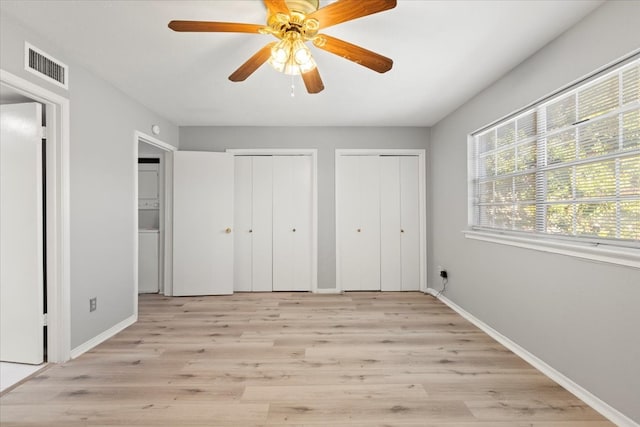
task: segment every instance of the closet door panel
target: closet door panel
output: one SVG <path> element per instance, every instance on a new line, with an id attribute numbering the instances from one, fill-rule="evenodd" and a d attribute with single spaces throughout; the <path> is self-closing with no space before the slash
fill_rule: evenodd
<path id="1" fill-rule="evenodd" d="M 273 156 L 273 291 L 280 291 L 289 290 L 293 282 L 291 264 L 294 258 L 293 249 L 292 214 L 293 204 L 291 188 L 293 179 L 292 170 L 291 157 L 287 156 Z"/>
<path id="2" fill-rule="evenodd" d="M 402 229 L 405 231 L 401 235 L 402 244 L 401 251 L 402 273 L 402 291 L 416 290 L 420 290 L 420 249 L 419 192 L 419 161 L 417 156 L 407 156 L 405 157 L 400 157 L 400 174 L 401 204 L 400 208 Z"/>
<path id="3" fill-rule="evenodd" d="M 359 184 L 360 206 L 360 219 L 361 229 L 358 246 L 360 261 L 360 290 L 380 290 L 380 156 L 361 156 L 359 160 L 360 164 Z"/>
<path id="4" fill-rule="evenodd" d="M 235 156 L 234 161 L 235 168 L 234 175 L 235 179 L 234 200 L 234 222 L 236 230 L 234 237 L 234 291 L 252 291 L 252 239 L 249 230 L 251 229 L 252 195 L 252 157 L 246 156 Z"/>
<path id="5" fill-rule="evenodd" d="M 339 241 L 339 270 L 341 289 L 346 290 L 360 290 L 360 269 L 359 240 L 360 234 L 356 231 L 360 227 L 360 185 L 359 170 L 360 163 L 359 156 L 339 156 L 336 160 L 338 164 L 337 170 L 336 195 L 338 216 L 337 233 Z"/>
<path id="6" fill-rule="evenodd" d="M 311 291 L 311 208 L 312 204 L 311 185 L 311 156 L 294 156 L 290 158 L 292 170 L 291 190 L 292 194 L 292 226 L 293 232 L 292 237 L 293 249 L 292 247 L 293 257 L 291 261 L 292 279 L 290 291 Z"/>
<path id="7" fill-rule="evenodd" d="M 253 196 L 252 201 L 253 206 L 252 213 L 252 224 L 250 235 L 252 239 L 252 291 L 272 291 L 272 233 L 273 207 L 272 203 L 273 173 L 273 161 L 271 156 L 254 156 L 252 167 L 252 192 Z"/>
<path id="8" fill-rule="evenodd" d="M 382 156 L 380 160 L 380 207 L 381 229 L 381 250 L 380 279 L 382 291 L 400 291 L 402 287 L 402 278 L 401 241 L 403 237 L 401 219 L 401 185 L 400 181 L 401 171 L 400 157 L 394 156 Z"/>

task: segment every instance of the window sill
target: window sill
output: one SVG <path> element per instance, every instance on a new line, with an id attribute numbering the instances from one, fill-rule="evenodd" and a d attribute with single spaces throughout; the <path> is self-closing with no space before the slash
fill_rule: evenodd
<path id="1" fill-rule="evenodd" d="M 516 236 L 495 232 L 472 230 L 464 230 L 463 232 L 466 238 L 471 239 L 513 246 L 545 252 L 558 254 L 580 258 L 600 262 L 625 266 L 640 269 L 640 250 L 633 248 L 625 248 L 606 245 L 600 245 L 569 242 L 540 238 Z"/>

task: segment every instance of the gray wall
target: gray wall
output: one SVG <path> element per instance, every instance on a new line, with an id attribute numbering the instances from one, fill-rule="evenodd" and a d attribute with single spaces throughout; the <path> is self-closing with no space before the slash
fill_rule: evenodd
<path id="1" fill-rule="evenodd" d="M 176 126 L 153 113 L 112 86 L 89 72 L 66 55 L 63 50 L 51 45 L 46 39 L 23 27 L 4 12 L 1 17 L 0 50 L 0 68 L 70 99 L 71 119 L 70 143 L 71 299 L 71 348 L 77 347 L 127 318 L 133 314 L 134 276 L 134 224 L 136 212 L 134 197 L 134 130 L 150 133 L 151 124 L 158 123 L 162 129 L 161 139 L 176 146 L 178 142 L 178 130 Z M 23 53 L 25 40 L 70 66 L 69 92 L 24 71 Z M 98 297 L 98 309 L 90 314 L 88 299 Z"/>
<path id="2" fill-rule="evenodd" d="M 640 343 L 638 328 L 640 324 L 640 271 L 636 269 L 592 262 L 565 256 L 466 239 L 461 232 L 467 227 L 467 180 L 465 175 L 467 155 L 467 134 L 640 47 L 640 2 L 607 2 L 599 9 L 432 128 L 431 139 L 431 222 L 432 251 L 429 260 L 432 284 L 439 284 L 435 267 L 440 264 L 449 270 L 447 297 L 635 421 L 640 421 Z"/>
<path id="3" fill-rule="evenodd" d="M 335 148 L 415 148 L 428 149 L 429 128 L 405 127 L 390 128 L 378 127 L 292 127 L 288 128 L 274 127 L 180 127 L 180 150 L 207 151 L 223 151 L 228 148 L 318 148 L 318 288 L 335 288 L 335 217 L 334 178 Z"/>

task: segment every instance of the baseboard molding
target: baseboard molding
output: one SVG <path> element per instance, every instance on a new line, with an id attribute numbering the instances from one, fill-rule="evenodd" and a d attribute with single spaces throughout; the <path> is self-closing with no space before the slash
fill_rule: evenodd
<path id="1" fill-rule="evenodd" d="M 128 318 L 120 322 L 102 333 L 71 350 L 71 358 L 74 359 L 115 335 L 137 321 L 137 315 L 134 314 Z"/>
<path id="2" fill-rule="evenodd" d="M 552 367 L 542 360 L 480 320 L 444 296 L 438 295 L 438 291 L 429 287 L 426 293 L 436 297 L 452 309 L 500 343 L 530 364 L 535 368 L 566 389 L 602 415 L 620 427 L 640 427 L 640 425 L 628 417 L 585 389 L 581 386 Z"/>

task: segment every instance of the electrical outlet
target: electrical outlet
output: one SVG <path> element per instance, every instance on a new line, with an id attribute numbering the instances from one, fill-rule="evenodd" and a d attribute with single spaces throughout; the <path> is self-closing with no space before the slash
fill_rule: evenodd
<path id="1" fill-rule="evenodd" d="M 97 297 L 92 297 L 94 298 L 90 298 L 89 303 L 89 309 L 91 313 L 97 309 Z"/>

